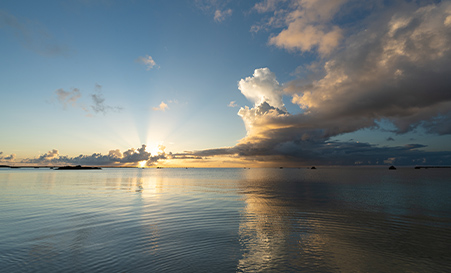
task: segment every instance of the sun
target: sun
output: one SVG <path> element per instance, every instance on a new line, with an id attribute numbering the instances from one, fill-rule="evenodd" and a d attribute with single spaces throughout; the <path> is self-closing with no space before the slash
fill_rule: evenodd
<path id="1" fill-rule="evenodd" d="M 144 160 L 142 162 L 141 160 L 138 164 L 140 165 L 138 166 L 142 168 L 146 166 L 146 162 L 148 161 Z"/>
<path id="2" fill-rule="evenodd" d="M 148 150 L 148 152 L 150 152 L 152 156 L 158 155 L 159 150 L 158 147 L 159 146 L 154 145 L 152 146 L 150 146 Z"/>
<path id="3" fill-rule="evenodd" d="M 163 143 L 163 141 L 159 141 L 161 142 L 153 142 L 149 143 L 149 141 L 146 146 L 146 151 L 151 153 L 152 157 L 153 156 L 157 155 L 162 152 L 161 147 Z"/>

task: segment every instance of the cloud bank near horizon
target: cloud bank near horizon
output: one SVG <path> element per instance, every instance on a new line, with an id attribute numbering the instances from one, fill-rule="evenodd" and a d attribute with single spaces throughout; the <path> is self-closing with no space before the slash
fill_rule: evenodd
<path id="1" fill-rule="evenodd" d="M 9 162 L 13 162 L 16 158 L 16 154 L 5 155 L 4 157 L 2 150 L 1 152 L 0 150 L 0 162 L 5 162 L 5 163 Z"/>
<path id="2" fill-rule="evenodd" d="M 144 161 L 144 166 L 153 166 L 160 160 L 164 160 L 172 156 L 172 153 L 165 153 L 165 147 L 160 145 L 158 154 L 153 155 L 145 149 L 147 146 L 143 144 L 140 148 L 130 148 L 122 153 L 119 149 L 111 150 L 107 154 L 95 153 L 91 155 L 81 155 L 74 157 L 70 157 L 65 155 L 61 155 L 57 149 L 54 149 L 35 158 L 29 158 L 18 161 L 17 163 L 49 165 L 62 165 L 66 164 L 77 165 L 87 165 L 110 166 L 136 166 Z"/>

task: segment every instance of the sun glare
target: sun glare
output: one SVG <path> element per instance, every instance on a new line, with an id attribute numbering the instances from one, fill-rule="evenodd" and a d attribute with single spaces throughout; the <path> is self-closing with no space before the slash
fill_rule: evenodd
<path id="1" fill-rule="evenodd" d="M 161 151 L 159 146 L 160 146 L 162 142 L 158 143 L 147 144 L 146 150 L 151 153 L 152 156 L 159 155 L 157 154 L 161 153 Z"/>
<path id="2" fill-rule="evenodd" d="M 145 167 L 146 165 L 146 160 L 141 161 L 139 163 L 139 167 Z"/>

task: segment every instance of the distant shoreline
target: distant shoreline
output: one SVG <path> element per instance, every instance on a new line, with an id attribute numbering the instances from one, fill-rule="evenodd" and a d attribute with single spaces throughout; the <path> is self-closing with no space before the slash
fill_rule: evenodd
<path id="1" fill-rule="evenodd" d="M 171 167 L 153 166 L 149 167 L 129 166 L 89 166 L 73 165 L 69 166 L 67 165 L 61 166 L 55 165 L 57 166 L 42 165 L 38 166 L 26 165 L 0 165 L 0 169 L 37 169 L 72 170 L 94 169 L 111 168 L 126 168 L 149 169 L 201 169 L 205 168 L 210 169 L 222 168 L 220 167 Z M 353 166 L 347 165 L 341 166 L 337 166 L 318 166 L 314 169 L 331 168 L 347 168 L 351 167 L 360 168 L 364 167 L 377 168 L 386 168 L 386 166 L 384 165 L 377 166 L 373 165 L 369 166 L 361 166 L 363 165 Z M 451 168 L 451 166 L 400 166 L 397 168 L 412 169 L 436 169 Z M 262 168 L 269 169 L 273 168 L 282 169 L 311 169 L 311 167 L 302 166 L 304 167 L 252 167 L 252 169 L 257 169 Z M 243 167 L 230 167 L 233 169 L 240 169 Z M 246 167 L 245 167 L 245 169 L 251 169 Z"/>
<path id="2" fill-rule="evenodd" d="M 451 166 L 417 166 L 413 168 L 415 169 L 419 169 L 424 168 L 424 169 L 433 168 L 451 168 Z"/>

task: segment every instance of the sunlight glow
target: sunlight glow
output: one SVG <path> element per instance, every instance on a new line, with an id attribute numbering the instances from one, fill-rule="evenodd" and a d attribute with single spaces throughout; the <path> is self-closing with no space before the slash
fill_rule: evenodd
<path id="1" fill-rule="evenodd" d="M 164 143 L 161 141 L 159 142 L 152 142 L 147 144 L 146 147 L 146 151 L 150 152 L 151 154 L 151 156 L 155 156 L 162 152 L 160 148 L 160 146 Z"/>
<path id="2" fill-rule="evenodd" d="M 148 161 L 144 160 L 139 162 L 139 167 L 143 168 L 144 167 L 146 166 L 146 162 Z"/>

